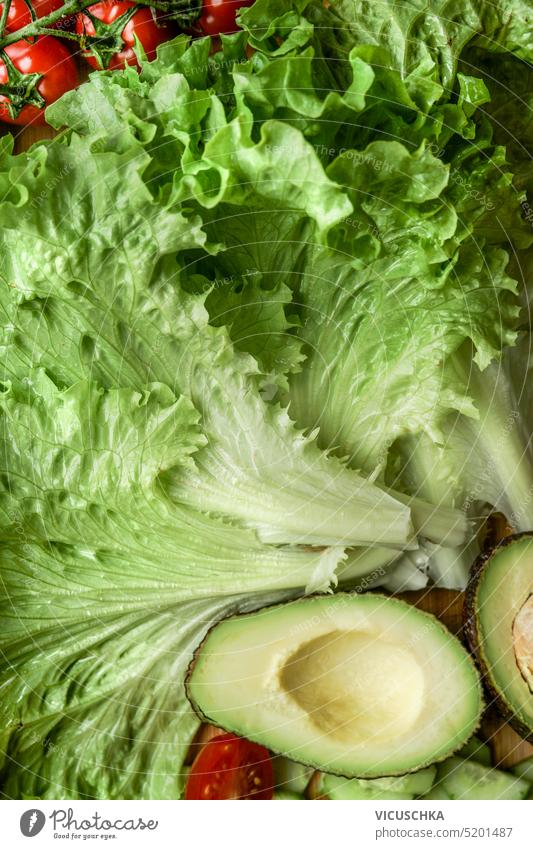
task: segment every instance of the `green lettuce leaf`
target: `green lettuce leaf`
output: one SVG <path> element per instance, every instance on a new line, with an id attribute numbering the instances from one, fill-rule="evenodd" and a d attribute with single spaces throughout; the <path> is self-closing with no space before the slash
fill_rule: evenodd
<path id="1" fill-rule="evenodd" d="M 198 428 L 198 414 L 187 400 L 175 398 L 168 387 L 159 384 L 142 393 L 126 389 L 104 389 L 82 382 L 61 390 L 41 371 L 4 390 L 0 403 L 2 423 L 0 514 L 2 522 L 0 613 L 2 628 L 0 639 L 0 781 L 4 796 L 15 798 L 179 798 L 186 778 L 182 764 L 199 722 L 184 696 L 184 678 L 195 648 L 215 619 L 233 612 L 282 600 L 297 593 L 327 590 L 336 580 L 336 568 L 343 556 L 342 549 L 319 550 L 261 545 L 255 534 L 171 503 L 160 480 L 166 469 L 192 463 L 191 454 L 205 442 Z"/>
<path id="2" fill-rule="evenodd" d="M 29 375 L 20 391 L 7 390 L 0 400 L 2 423 L 1 477 L 0 512 L 3 539 L 76 544 L 81 538 L 88 546 L 105 548 L 116 557 L 131 555 L 130 580 L 137 571 L 141 585 L 150 590 L 149 573 L 165 576 L 167 601 L 228 591 L 217 582 L 221 575 L 230 579 L 232 572 L 249 579 L 250 586 L 261 586 L 266 577 L 283 588 L 303 580 L 304 585 L 313 584 L 326 561 L 332 564 L 329 576 L 320 586 L 327 590 L 342 549 L 326 552 L 300 549 L 282 549 L 261 545 L 253 532 L 231 526 L 171 502 L 161 481 L 169 470 L 194 466 L 190 455 L 206 443 L 198 428 L 199 416 L 186 399 L 176 399 L 166 385 L 153 386 L 142 393 L 126 389 L 104 391 L 92 383 L 79 383 L 61 391 L 40 371 Z M 157 580 L 151 591 L 160 590 Z"/>
<path id="3" fill-rule="evenodd" d="M 205 305 L 214 326 L 226 326 L 236 348 L 251 354 L 260 366 L 262 374 L 261 393 L 265 400 L 273 400 L 278 388 L 289 389 L 286 374 L 299 371 L 305 358 L 301 350 L 302 344 L 293 331 L 298 325 L 297 315 L 291 316 L 292 304 L 292 291 L 284 283 L 279 283 L 273 288 L 264 288 L 261 272 L 252 273 L 249 280 L 233 274 L 228 281 L 223 276 L 216 280 L 206 299 Z"/>
<path id="4" fill-rule="evenodd" d="M 383 46 L 391 53 L 391 66 L 412 82 L 428 85 L 431 80 L 451 90 L 460 53 L 472 41 L 495 52 L 510 52 L 530 62 L 533 54 L 533 41 L 531 35 L 531 8 L 527 0 L 460 0 L 452 6 L 445 0 L 410 0 L 400 3 L 389 0 L 372 4 L 364 0 L 334 0 L 325 4 L 318 0 L 257 0 L 252 7 L 242 10 L 239 17 L 240 24 L 250 33 L 250 44 L 270 55 L 281 55 L 311 42 L 319 43 L 327 56 L 343 60 L 353 46 L 358 44 Z"/>
<path id="5" fill-rule="evenodd" d="M 475 416 L 451 415 L 443 422 L 441 439 L 436 443 L 423 435 L 401 440 L 394 446 L 390 459 L 390 478 L 395 486 L 404 486 L 408 492 L 416 492 L 435 503 L 457 507 L 475 519 L 470 539 L 463 545 L 451 549 L 433 548 L 428 564 L 429 575 L 441 585 L 461 590 L 466 586 L 471 564 L 478 551 L 476 532 L 481 520 L 492 510 L 501 511 L 516 531 L 529 530 L 533 522 L 533 452 L 530 423 L 533 415 L 533 404 L 530 391 L 531 357 L 531 336 L 525 332 L 517 345 L 506 349 L 501 360 L 492 364 L 482 372 L 471 361 L 468 346 L 453 357 L 453 368 L 464 376 L 468 373 L 470 392 L 476 409 Z"/>
<path id="6" fill-rule="evenodd" d="M 202 245 L 206 238 L 196 217 L 155 203 L 141 177 L 148 154 L 91 151 L 91 140 L 73 136 L 71 143 L 38 147 L 24 158 L 25 172 L 16 186 L 17 194 L 0 208 L 5 258 L 3 300 L 6 315 L 4 377 L 19 376 L 38 364 L 60 385 L 70 385 L 81 379 L 94 380 L 104 387 L 140 387 L 156 380 L 189 399 L 200 414 L 200 424 L 207 445 L 195 455 L 194 466 L 169 472 L 167 484 L 175 501 L 252 526 L 266 540 L 277 543 L 374 544 L 379 537 L 385 544 L 406 545 L 412 536 L 409 509 L 369 481 L 322 453 L 311 436 L 305 437 L 295 429 L 285 410 L 266 405 L 261 395 L 261 372 L 255 360 L 233 348 L 226 329 L 210 326 L 204 305 L 205 295 L 188 294 L 180 288 L 181 267 L 174 256 L 180 247 Z M 324 175 L 333 195 L 340 190 Z M 82 172 L 75 164 L 81 156 L 86 164 Z M 45 189 L 52 181 L 56 188 L 52 194 Z"/>
<path id="7" fill-rule="evenodd" d="M 508 168 L 513 173 L 513 182 L 521 201 L 521 220 L 510 221 L 508 215 L 503 216 L 503 225 L 513 242 L 514 249 L 512 259 L 513 274 L 519 281 L 528 313 L 522 317 L 530 325 L 531 308 L 530 303 L 533 290 L 533 250 L 531 246 L 533 235 L 533 66 L 511 55 L 490 53 L 480 49 L 473 49 L 465 52 L 461 63 L 484 78 L 491 93 L 491 100 L 484 110 L 498 144 L 505 146 Z M 497 219 L 502 220 L 501 193 L 497 205 Z M 484 223 L 484 232 L 491 223 L 487 218 Z"/>
<path id="8" fill-rule="evenodd" d="M 526 189 L 530 195 L 533 191 L 533 179 L 531 175 L 531 161 L 533 157 L 533 66 L 508 54 L 496 55 L 487 53 L 479 49 L 473 49 L 465 52 L 462 60 L 462 64 L 485 81 L 491 95 L 490 103 L 485 106 L 484 111 L 490 120 L 495 140 L 505 147 L 510 168 L 513 173 L 515 183 L 519 189 Z"/>
<path id="9" fill-rule="evenodd" d="M 338 581 L 361 590 L 382 584 L 392 591 L 422 588 L 429 578 L 447 586 L 461 586 L 473 550 L 466 519 L 491 507 L 504 510 L 517 528 L 531 527 L 530 406 L 523 363 L 529 356 L 529 336 L 497 362 L 501 347 L 513 342 L 518 318 L 514 283 L 507 274 L 507 248 L 526 250 L 531 240 L 520 208 L 528 182 L 522 148 L 527 122 L 518 118 L 506 158 L 497 114 L 506 102 L 483 63 L 481 81 L 467 58 L 490 50 L 504 81 L 517 76 L 516 61 L 530 58 L 529 11 L 521 0 L 385 3 L 260 0 L 239 15 L 246 32 L 222 38 L 222 49 L 210 56 L 211 40 L 181 37 L 161 47 L 156 61 L 121 73 L 101 73 L 48 108 L 47 116 L 63 135 L 14 158 L 9 139 L 0 141 L 0 287 L 1 333 L 0 566 L 0 783 L 10 798 L 178 798 L 183 792 L 186 752 L 198 726 L 182 686 L 195 647 L 218 618 L 312 591 L 330 591 Z M 412 528 L 446 546 L 414 542 Z"/>
<path id="10" fill-rule="evenodd" d="M 101 606 L 106 593 L 99 581 L 99 570 L 106 557 L 78 549 L 71 551 L 23 546 L 2 552 L 2 633 L 0 644 L 2 660 L 0 756 L 0 780 L 5 798 L 82 798 L 178 799 L 182 793 L 186 777 L 182 764 L 199 723 L 186 698 L 183 682 L 195 648 L 211 625 L 222 616 L 285 599 L 282 593 L 212 598 L 172 603 L 162 589 L 153 600 L 143 594 L 143 608 L 130 613 L 127 609 L 107 612 Z M 128 589 L 129 577 L 126 563 L 114 572 L 114 588 L 121 593 Z M 79 591 L 77 603 L 69 606 L 69 599 Z"/>
<path id="11" fill-rule="evenodd" d="M 498 354 L 502 342 L 513 342 L 518 309 L 514 296 L 515 284 L 505 273 L 507 258 L 499 249 L 486 249 L 483 257 L 475 244 L 464 242 L 455 253 L 449 246 L 457 231 L 458 219 L 444 192 L 448 182 L 448 169 L 427 151 L 410 154 L 396 142 L 372 144 L 354 165 L 353 157 L 342 154 L 329 171 L 350 189 L 355 212 L 340 232 L 337 249 L 315 248 L 299 281 L 298 298 L 302 305 L 300 337 L 305 341 L 306 368 L 291 377 L 289 409 L 300 426 L 319 427 L 319 444 L 347 456 L 353 465 L 370 471 L 383 466 L 390 444 L 402 434 L 425 431 L 433 440 L 438 438 L 441 419 L 452 409 L 471 411 L 467 380 L 461 380 L 447 366 L 447 360 L 467 338 L 474 342 L 476 359 L 483 367 Z"/>
<path id="12" fill-rule="evenodd" d="M 530 528 L 533 521 L 533 471 L 530 421 L 533 414 L 533 406 L 530 389 L 531 359 L 531 336 L 527 333 L 522 335 L 518 345 L 505 350 L 503 358 L 482 372 L 469 362 L 467 349 L 462 351 L 453 359 L 456 371 L 470 371 L 469 387 L 477 410 L 475 417 L 452 416 L 445 422 L 442 443 L 430 446 L 421 436 L 422 450 L 416 452 L 408 442 L 405 447 L 406 464 L 405 471 L 412 485 L 424 491 L 429 484 L 435 487 L 434 495 L 447 493 L 448 503 L 454 503 L 467 509 L 472 505 L 487 505 L 503 513 L 518 532 Z"/>

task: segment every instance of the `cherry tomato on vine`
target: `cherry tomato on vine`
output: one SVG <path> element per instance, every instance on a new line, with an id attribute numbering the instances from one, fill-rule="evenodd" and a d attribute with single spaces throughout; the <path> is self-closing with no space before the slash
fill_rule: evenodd
<path id="1" fill-rule="evenodd" d="M 0 85 L 9 87 L 13 92 L 0 95 L 0 120 L 19 125 L 44 123 L 44 109 L 67 91 L 76 87 L 78 83 L 77 69 L 72 55 L 63 43 L 51 36 L 40 36 L 31 43 L 23 40 L 18 41 L 4 48 L 5 58 L 0 57 Z M 11 110 L 7 105 L 11 102 Z"/>
<path id="2" fill-rule="evenodd" d="M 139 66 L 133 49 L 135 45 L 135 35 L 139 40 L 149 60 L 155 58 L 157 46 L 175 36 L 176 31 L 172 26 L 159 24 L 150 8 L 137 6 L 128 0 L 105 0 L 87 8 L 96 21 L 92 20 L 90 16 L 84 13 L 79 13 L 76 22 L 76 31 L 78 35 L 96 36 L 100 41 L 82 51 L 85 60 L 95 69 L 107 68 L 112 70 L 122 68 L 128 65 Z M 125 18 L 122 26 L 119 19 L 133 10 L 129 18 Z"/>
<path id="3" fill-rule="evenodd" d="M 206 35 L 215 35 L 231 33 L 237 31 L 236 17 L 240 8 L 252 5 L 255 0 L 204 0 L 202 7 L 202 12 L 195 25 Z"/>
<path id="4" fill-rule="evenodd" d="M 243 738 L 228 733 L 215 736 L 203 747 L 192 765 L 186 788 L 186 800 L 240 799 L 257 800 L 270 800 L 273 795 L 273 766 L 268 750 L 261 746 Z"/>
<path id="5" fill-rule="evenodd" d="M 12 0 L 9 10 L 6 23 L 6 31 L 13 32 L 18 30 L 28 25 L 32 22 L 32 17 L 29 5 L 25 0 Z M 47 16 L 64 5 L 65 0 L 31 0 L 32 5 L 36 18 L 39 19 Z M 0 17 L 3 10 L 3 4 L 0 4 Z"/>

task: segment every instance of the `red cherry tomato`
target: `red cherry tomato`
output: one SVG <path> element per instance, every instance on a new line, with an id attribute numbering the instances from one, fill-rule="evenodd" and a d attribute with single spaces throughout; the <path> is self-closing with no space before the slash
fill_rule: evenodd
<path id="1" fill-rule="evenodd" d="M 98 58 L 98 44 L 92 53 L 89 47 L 82 55 L 93 68 L 100 69 L 104 66 L 112 70 L 122 68 L 128 65 L 139 66 L 133 49 L 135 45 L 135 35 L 139 39 L 149 60 L 155 59 L 156 48 L 162 43 L 172 38 L 176 31 L 171 25 L 159 25 L 155 20 L 151 10 L 146 7 L 137 7 L 138 9 L 116 36 L 115 52 L 108 53 L 106 58 L 100 52 L 103 62 Z M 105 0 L 88 8 L 91 14 L 104 24 L 110 26 L 136 4 L 127 0 Z M 92 20 L 85 13 L 79 13 L 76 22 L 76 31 L 78 35 L 99 36 Z"/>
<path id="2" fill-rule="evenodd" d="M 7 94 L 0 95 L 0 120 L 19 125 L 44 124 L 44 108 L 55 101 L 67 91 L 76 87 L 78 83 L 78 76 L 74 59 L 65 45 L 54 37 L 42 36 L 31 43 L 21 40 L 9 45 L 4 49 L 13 66 L 10 77 L 5 63 L 0 57 L 0 84 L 13 86 L 14 93 L 12 97 Z M 42 78 L 33 86 L 27 86 L 27 75 L 39 74 Z M 27 90 L 24 99 L 28 98 L 35 103 L 19 101 L 21 90 Z M 11 115 L 7 105 L 11 100 L 17 114 Z"/>
<path id="3" fill-rule="evenodd" d="M 186 800 L 218 800 L 225 799 L 270 800 L 273 795 L 273 765 L 267 749 L 243 738 L 228 733 L 214 737 L 202 749 L 192 765 L 186 788 Z"/>
<path id="4" fill-rule="evenodd" d="M 12 0 L 9 10 L 6 25 L 6 31 L 13 32 L 19 30 L 32 22 L 32 18 L 29 6 L 26 0 Z M 32 5 L 36 18 L 40 19 L 50 14 L 58 9 L 64 4 L 64 0 L 31 0 Z M 3 10 L 3 4 L 0 4 L 0 17 Z"/>
<path id="5" fill-rule="evenodd" d="M 196 23 L 197 27 L 206 35 L 215 35 L 231 33 L 237 31 L 236 17 L 240 8 L 252 5 L 255 0 L 204 0 L 202 7 L 202 13 Z"/>

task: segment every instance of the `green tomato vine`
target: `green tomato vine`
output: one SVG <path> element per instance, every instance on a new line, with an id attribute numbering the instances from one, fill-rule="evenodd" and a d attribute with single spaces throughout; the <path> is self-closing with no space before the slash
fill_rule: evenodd
<path id="1" fill-rule="evenodd" d="M 8 16 L 12 0 L 4 0 L 2 12 L 0 19 L 0 50 L 22 39 L 30 39 L 40 35 L 48 35 L 80 41 L 80 36 L 63 30 L 59 32 L 51 27 L 61 19 L 82 12 L 90 6 L 95 4 L 95 0 L 67 0 L 60 8 L 37 20 L 30 0 L 26 1 L 33 19 L 31 23 L 13 32 L 5 31 Z M 191 27 L 201 14 L 201 0 L 148 0 L 148 2 L 138 2 L 134 0 L 138 6 L 148 6 L 163 13 L 165 21 L 174 21 L 184 28 Z M 85 39 L 89 43 L 89 36 Z"/>

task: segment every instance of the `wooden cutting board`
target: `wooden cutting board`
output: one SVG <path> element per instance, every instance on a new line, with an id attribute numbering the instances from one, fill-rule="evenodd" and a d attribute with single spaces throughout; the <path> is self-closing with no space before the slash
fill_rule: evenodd
<path id="1" fill-rule="evenodd" d="M 494 764 L 509 767 L 526 757 L 533 755 L 533 746 L 523 741 L 497 713 L 494 709 L 490 708 L 484 718 L 480 734 L 490 745 L 493 753 Z M 462 616 L 463 594 L 448 590 L 432 589 L 416 592 L 404 593 L 403 598 L 418 607 L 437 616 L 453 633 L 460 635 L 462 624 Z M 49 127 L 30 127 L 18 132 L 16 139 L 16 152 L 26 149 L 37 140 L 54 137 L 54 131 Z"/>

